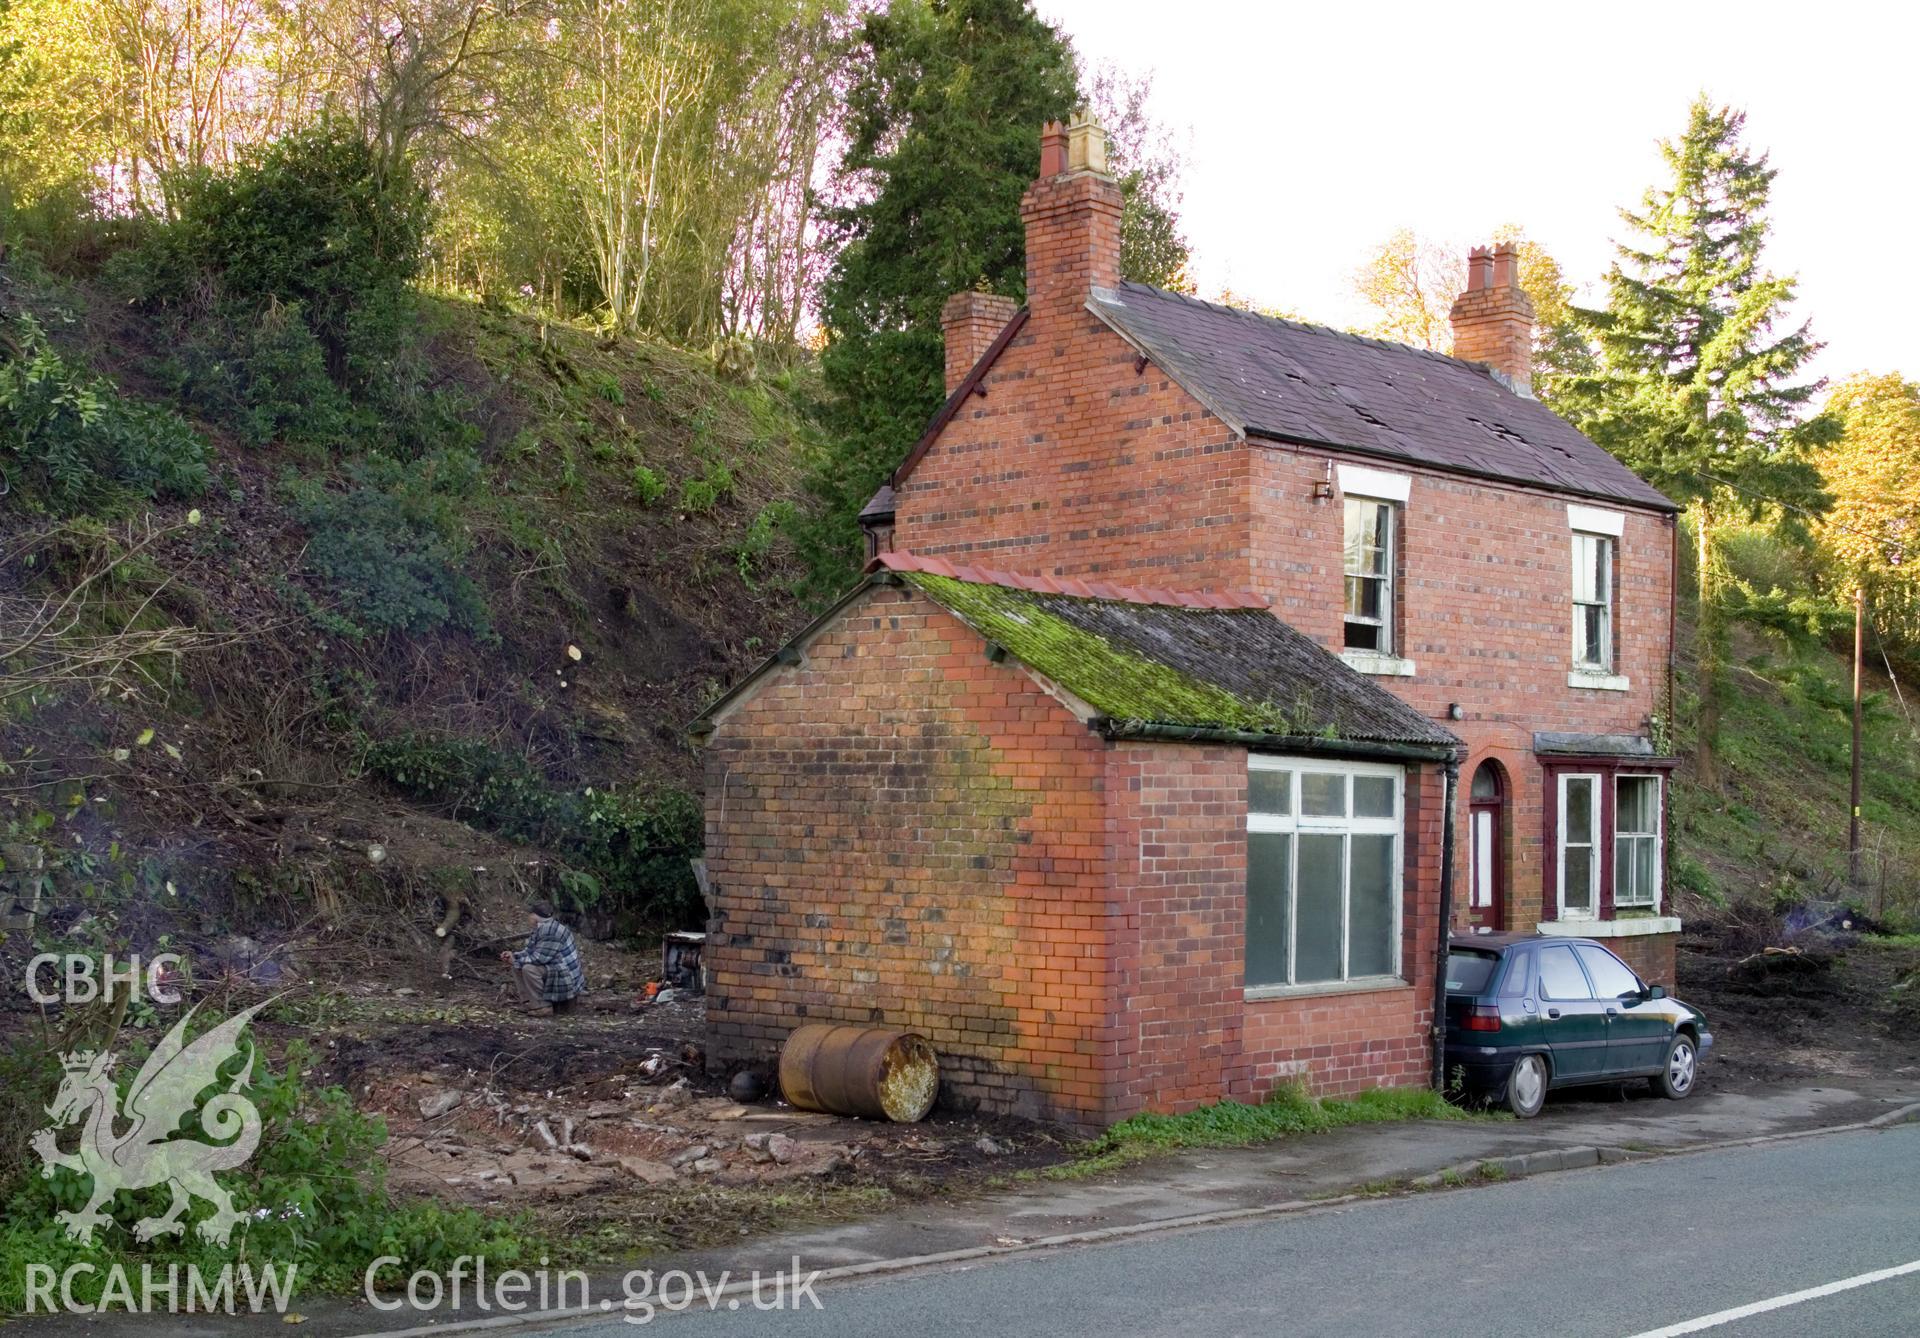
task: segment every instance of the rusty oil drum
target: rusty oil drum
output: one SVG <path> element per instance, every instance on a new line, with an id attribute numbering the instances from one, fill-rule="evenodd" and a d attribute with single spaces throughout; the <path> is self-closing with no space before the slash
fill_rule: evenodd
<path id="1" fill-rule="evenodd" d="M 939 1080 L 937 1056 L 924 1037 L 906 1029 L 813 1023 L 792 1031 L 782 1049 L 778 1068 L 779 1086 L 787 1102 L 800 1109 L 903 1122 L 923 1120 L 935 1101 Z"/>

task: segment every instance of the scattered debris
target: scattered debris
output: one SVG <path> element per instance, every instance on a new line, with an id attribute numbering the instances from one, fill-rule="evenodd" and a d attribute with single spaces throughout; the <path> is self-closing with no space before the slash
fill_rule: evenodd
<path id="1" fill-rule="evenodd" d="M 449 1113 L 461 1105 L 464 1099 L 462 1092 L 448 1089 L 435 1092 L 420 1098 L 418 1104 L 422 1117 L 429 1120 L 437 1119 Z"/>
<path id="2" fill-rule="evenodd" d="M 660 1184 L 674 1181 L 680 1178 L 673 1166 L 635 1156 L 621 1155 L 616 1159 L 621 1168 L 636 1179 L 648 1184 Z"/>
<path id="3" fill-rule="evenodd" d="M 1831 956 L 1794 947 L 1768 947 L 1734 962 L 1728 969 L 1728 979 L 1742 988 L 1758 993 L 1818 994 L 1827 992 L 1832 965 Z"/>
<path id="4" fill-rule="evenodd" d="M 656 1110 L 672 1110 L 690 1103 L 694 1098 L 695 1094 L 689 1079 L 682 1077 L 663 1089 L 652 1108 Z"/>
<path id="5" fill-rule="evenodd" d="M 728 1085 L 728 1095 L 737 1102 L 751 1103 L 763 1100 L 767 1091 L 767 1083 L 764 1075 L 753 1069 L 744 1069 L 734 1075 Z"/>
<path id="6" fill-rule="evenodd" d="M 991 1135 L 983 1135 L 974 1145 L 977 1150 L 984 1154 L 991 1156 L 1002 1156 L 1014 1151 L 1013 1145 L 996 1139 Z"/>
<path id="7" fill-rule="evenodd" d="M 707 936 L 702 932 L 674 932 L 666 935 L 662 944 L 662 978 L 666 985 L 697 995 L 704 993 L 704 974 L 702 970 L 702 958 Z"/>
<path id="8" fill-rule="evenodd" d="M 596 992 L 570 1017 L 532 1025 L 507 1012 L 496 978 L 470 984 L 456 972 L 453 989 L 422 977 L 344 981 L 335 987 L 337 1027 L 326 1038 L 327 1078 L 349 1087 L 364 1107 L 384 1114 L 395 1134 L 385 1153 L 394 1188 L 493 1211 L 528 1211 L 549 1221 L 573 1224 L 651 1219 L 664 1211 L 671 1231 L 706 1235 L 714 1224 L 680 1223 L 676 1185 L 703 1184 L 778 1193 L 782 1185 L 888 1182 L 897 1174 L 916 1186 L 976 1168 L 983 1134 L 1011 1148 L 1000 1122 L 962 1117 L 931 1124 L 885 1124 L 796 1109 L 770 1094 L 770 1071 L 760 1067 L 758 1100 L 744 1103 L 722 1073 L 709 1076 L 703 1050 L 704 1000 L 679 990 L 638 1018 L 625 1011 L 642 969 L 657 969 L 657 960 L 603 946 L 594 950 Z M 1049 1140 L 1019 1138 L 1021 1162 L 1046 1158 Z"/>

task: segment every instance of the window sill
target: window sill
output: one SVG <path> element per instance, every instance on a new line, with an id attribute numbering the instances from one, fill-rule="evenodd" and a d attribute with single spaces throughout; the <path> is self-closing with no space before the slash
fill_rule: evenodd
<path id="1" fill-rule="evenodd" d="M 1364 674 L 1386 676 L 1413 676 L 1416 671 L 1415 663 L 1410 660 L 1371 651 L 1347 649 L 1340 652 L 1340 659 L 1350 667 Z"/>
<path id="2" fill-rule="evenodd" d="M 1569 687 L 1594 690 L 1624 692 L 1630 690 L 1631 682 L 1627 676 L 1608 673 L 1602 671 L 1576 668 L 1569 672 L 1567 680 Z"/>
<path id="3" fill-rule="evenodd" d="M 1681 932 L 1682 922 L 1677 916 L 1633 915 L 1628 917 L 1609 920 L 1586 920 L 1572 919 L 1539 922 L 1537 932 L 1546 936 L 1606 939 Z"/>
<path id="4" fill-rule="evenodd" d="M 1328 995 L 1379 992 L 1411 989 L 1410 982 L 1396 976 L 1375 976 L 1344 981 L 1324 982 L 1301 985 L 1265 985 L 1244 987 L 1243 994 L 1246 1002 L 1300 998 Z"/>

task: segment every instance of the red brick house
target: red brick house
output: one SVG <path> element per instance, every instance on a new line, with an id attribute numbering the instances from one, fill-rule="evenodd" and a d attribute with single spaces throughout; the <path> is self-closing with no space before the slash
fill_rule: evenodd
<path id="1" fill-rule="evenodd" d="M 1678 921 L 1665 913 L 1665 708 L 1670 676 L 1676 508 L 1530 395 L 1531 315 L 1511 249 L 1475 250 L 1453 317 L 1458 358 L 1254 315 L 1120 281 L 1119 197 L 1096 125 L 1044 132 L 1041 176 L 1026 195 L 1028 305 L 961 293 L 945 309 L 949 400 L 862 517 L 874 558 L 865 582 L 696 722 L 707 743 L 711 1052 L 718 1061 L 765 1057 L 803 1020 L 839 1019 L 913 1025 L 935 1042 L 954 1098 L 1088 1125 L 1304 1081 L 1323 1092 L 1426 1081 L 1432 1072 L 1435 967 L 1444 921 L 1605 937 L 1649 979 L 1670 984 Z"/>

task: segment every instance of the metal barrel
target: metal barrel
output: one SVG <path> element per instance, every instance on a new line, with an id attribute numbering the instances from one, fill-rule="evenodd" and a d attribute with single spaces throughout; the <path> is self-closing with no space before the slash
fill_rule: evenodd
<path id="1" fill-rule="evenodd" d="M 801 1026 L 790 1034 L 781 1051 L 778 1070 L 780 1088 L 786 1100 L 796 1108 L 899 1122 L 915 1122 L 924 1118 L 934 1104 L 939 1080 L 937 1055 L 923 1036 L 905 1029 L 814 1023 Z"/>

